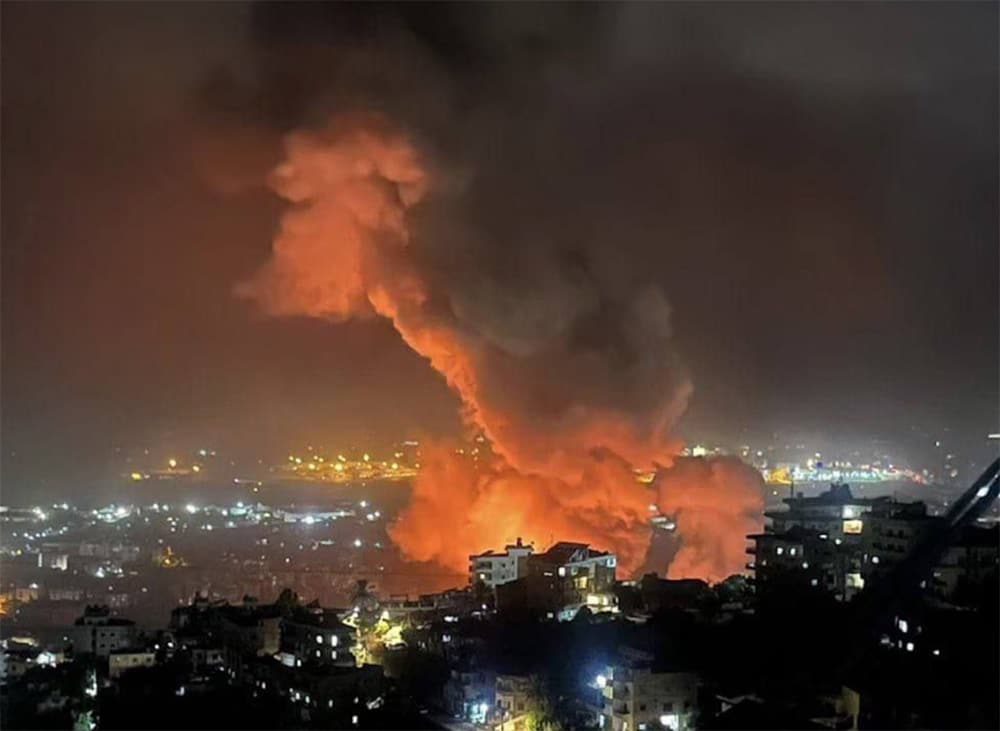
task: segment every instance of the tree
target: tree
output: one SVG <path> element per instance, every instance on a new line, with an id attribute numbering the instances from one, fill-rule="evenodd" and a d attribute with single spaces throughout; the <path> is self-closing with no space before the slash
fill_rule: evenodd
<path id="1" fill-rule="evenodd" d="M 555 693 L 551 682 L 545 675 L 531 675 L 527 702 L 528 728 L 532 731 L 562 731 L 568 727 L 560 697 Z"/>

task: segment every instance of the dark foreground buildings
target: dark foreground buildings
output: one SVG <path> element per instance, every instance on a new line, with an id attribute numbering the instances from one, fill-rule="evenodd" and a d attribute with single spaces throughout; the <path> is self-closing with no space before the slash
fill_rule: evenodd
<path id="1" fill-rule="evenodd" d="M 345 607 L 328 608 L 286 590 L 264 602 L 248 596 L 237 604 L 198 596 L 168 612 L 160 626 L 138 626 L 117 609 L 92 605 L 76 620 L 35 635 L 3 634 L 3 728 L 453 728 L 510 731 L 577 729 L 632 731 L 757 728 L 995 728 L 998 724 L 998 529 L 971 522 L 952 525 L 953 516 L 931 516 L 923 504 L 857 497 L 841 484 L 818 497 L 790 496 L 762 532 L 749 537 L 751 578 L 737 575 L 712 587 L 700 580 L 667 580 L 651 574 L 634 581 L 617 579 L 615 555 L 584 544 L 557 542 L 542 552 L 521 543 L 470 557 L 470 583 L 461 589 L 417 597 L 382 597 L 361 581 Z M 900 575 L 915 584 L 912 592 L 895 591 Z"/>

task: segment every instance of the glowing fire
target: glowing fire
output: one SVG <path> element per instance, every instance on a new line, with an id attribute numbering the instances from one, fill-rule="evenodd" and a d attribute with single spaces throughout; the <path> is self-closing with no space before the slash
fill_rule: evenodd
<path id="1" fill-rule="evenodd" d="M 379 315 L 390 320 L 405 342 L 428 360 L 461 398 L 465 420 L 488 437 L 496 456 L 473 464 L 449 445 L 427 448 L 411 501 L 389 532 L 406 556 L 464 573 L 469 554 L 523 536 L 541 546 L 553 540 L 583 541 L 618 553 L 621 570 L 627 574 L 641 565 L 650 539 L 649 504 L 675 516 L 683 544 L 670 569 L 671 575 L 719 579 L 743 567 L 744 535 L 755 530 L 761 506 L 758 473 L 736 461 L 677 459 L 682 445 L 670 435 L 690 396 L 691 384 L 676 366 L 670 342 L 670 308 L 659 289 L 644 286 L 618 307 L 617 333 L 629 358 L 578 345 L 567 333 L 582 320 L 581 307 L 601 298 L 589 283 L 565 282 L 553 273 L 537 306 L 544 336 L 514 342 L 497 334 L 471 301 L 452 295 L 439 271 L 428 268 L 418 230 L 409 228 L 408 214 L 434 192 L 436 184 L 412 142 L 380 118 L 341 118 L 322 133 L 296 133 L 287 138 L 287 160 L 272 173 L 273 190 L 294 205 L 285 215 L 268 264 L 238 291 L 275 315 L 303 314 L 335 320 Z M 544 319 L 554 310 L 568 323 L 559 331 Z M 647 475 L 645 484 L 636 479 L 637 469 Z M 515 304 L 530 307 L 529 296 Z"/>

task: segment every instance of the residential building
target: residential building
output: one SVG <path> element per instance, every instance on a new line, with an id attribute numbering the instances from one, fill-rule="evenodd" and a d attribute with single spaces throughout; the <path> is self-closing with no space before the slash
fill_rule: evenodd
<path id="1" fill-rule="evenodd" d="M 295 659 L 320 665 L 337 665 L 351 667 L 355 666 L 355 658 L 352 652 L 356 638 L 356 632 L 354 628 L 341 622 L 334 611 L 322 609 L 317 603 L 310 606 L 296 609 L 290 616 L 282 619 L 280 629 L 281 633 L 280 646 L 281 653 L 290 653 Z"/>
<path id="2" fill-rule="evenodd" d="M 773 532 L 782 533 L 794 527 L 826 535 L 837 545 L 841 543 L 854 544 L 860 543 L 866 515 L 876 503 L 890 501 L 887 497 L 870 499 L 854 497 L 848 485 L 834 483 L 827 492 L 814 497 L 795 495 L 783 500 L 788 509 L 777 511 L 766 511 L 765 516 L 770 519 Z"/>
<path id="3" fill-rule="evenodd" d="M 927 514 L 926 505 L 922 502 L 905 503 L 892 500 L 879 502 L 873 505 L 866 519 L 866 527 L 863 535 L 860 568 L 862 577 L 865 582 L 877 580 L 911 551 L 916 544 L 940 519 Z"/>
<path id="4" fill-rule="evenodd" d="M 519 579 L 527 575 L 527 562 L 533 551 L 533 545 L 525 545 L 519 536 L 515 544 L 507 545 L 502 553 L 489 550 L 480 554 L 470 555 L 469 578 L 469 585 L 481 581 L 490 588 Z"/>
<path id="5" fill-rule="evenodd" d="M 132 647 L 137 637 L 137 631 L 134 621 L 110 616 L 110 608 L 106 606 L 87 606 L 83 616 L 77 619 L 70 634 L 75 654 L 91 654 L 103 657 L 109 656 L 112 652 Z"/>
<path id="6" fill-rule="evenodd" d="M 489 713 L 494 707 L 494 675 L 487 670 L 472 668 L 464 669 L 452 669 L 443 689 L 443 694 L 446 710 L 454 716 L 462 718 L 472 723 L 484 723 Z"/>
<path id="7" fill-rule="evenodd" d="M 496 723 L 496 731 L 528 731 L 528 726 L 532 687 L 530 678 L 524 675 L 504 674 L 497 674 L 495 682 L 495 707 L 494 716 Z"/>
<path id="8" fill-rule="evenodd" d="M 109 678 L 117 678 L 125 672 L 132 669 L 143 667 L 153 667 L 157 661 L 155 652 L 137 649 L 113 650 L 108 656 Z"/>
<path id="9" fill-rule="evenodd" d="M 969 526 L 962 531 L 954 545 L 950 546 L 934 571 L 932 591 L 939 596 L 952 602 L 962 604 L 967 599 L 975 596 L 991 577 L 995 582 L 1000 566 L 1000 525 L 994 524 L 992 528 Z"/>
<path id="10" fill-rule="evenodd" d="M 602 728 L 606 731 L 644 731 L 663 728 L 675 731 L 687 731 L 692 728 L 697 705 L 700 682 L 697 674 L 690 672 L 667 672 L 654 669 L 651 655 L 631 650 L 623 650 L 621 659 L 597 678 L 597 685 L 601 687 L 604 700 Z"/>
<path id="11" fill-rule="evenodd" d="M 513 581 L 507 581 L 497 586 L 497 611 L 517 610 L 558 614 L 560 619 L 571 619 L 581 607 L 586 606 L 593 612 L 616 610 L 616 599 L 613 591 L 615 584 L 616 558 L 614 554 L 593 549 L 584 543 L 558 542 L 543 553 L 531 555 L 527 560 L 527 574 Z"/>
<path id="12" fill-rule="evenodd" d="M 561 586 L 563 606 L 577 604 L 586 604 L 594 609 L 609 608 L 613 602 L 611 592 L 615 584 L 617 560 L 614 554 L 593 549 L 588 544 L 568 542 L 558 542 L 543 553 L 532 556 L 528 563 L 530 575 L 557 578 Z"/>

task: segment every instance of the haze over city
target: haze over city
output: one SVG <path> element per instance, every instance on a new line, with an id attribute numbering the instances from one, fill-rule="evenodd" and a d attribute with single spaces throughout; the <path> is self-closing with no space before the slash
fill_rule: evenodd
<path id="1" fill-rule="evenodd" d="M 907 650 L 913 606 L 994 617 L 985 593 L 996 583 L 997 451 L 1000 444 L 1000 181 L 998 177 L 998 7 L 996 3 L 4 3 L 2 12 L 2 483 L 5 653 L 22 661 L 11 694 L 16 719 L 36 708 L 26 669 L 85 674 L 87 693 L 37 705 L 90 730 L 133 723 L 106 704 L 127 694 L 115 662 L 156 669 L 142 692 L 252 693 L 281 726 L 309 721 L 387 728 L 420 720 L 514 731 L 689 729 L 723 722 L 739 696 L 814 722 L 819 689 L 841 684 L 872 704 L 840 697 L 835 724 L 942 723 L 942 705 L 901 707 L 886 688 L 837 665 L 823 682 L 775 700 L 767 672 L 752 692 L 712 666 L 689 667 L 654 640 L 632 637 L 631 624 L 677 632 L 661 612 L 683 609 L 714 648 L 731 619 L 745 638 L 801 599 L 850 637 L 861 626 L 874 642 L 844 654 Z M 619 710 L 612 670 L 582 681 L 520 657 L 523 681 L 490 680 L 507 661 L 456 659 L 441 649 L 467 620 L 501 638 L 579 619 L 607 626 L 572 640 L 601 668 L 685 666 L 658 715 Z M 365 687 L 368 716 L 341 711 L 333 674 Z M 396 669 L 391 652 L 439 664 L 440 685 L 414 690 L 419 664 Z M 498 700 L 513 687 L 532 697 L 528 722 Z M 315 687 L 288 675 L 315 654 Z M 963 726 L 990 718 L 974 690 Z M 447 689 L 470 671 L 487 690 Z M 131 627 L 73 639 L 74 627 Z M 258 633 L 236 641 L 226 622 Z M 512 616 L 535 629 L 503 629 Z"/>

